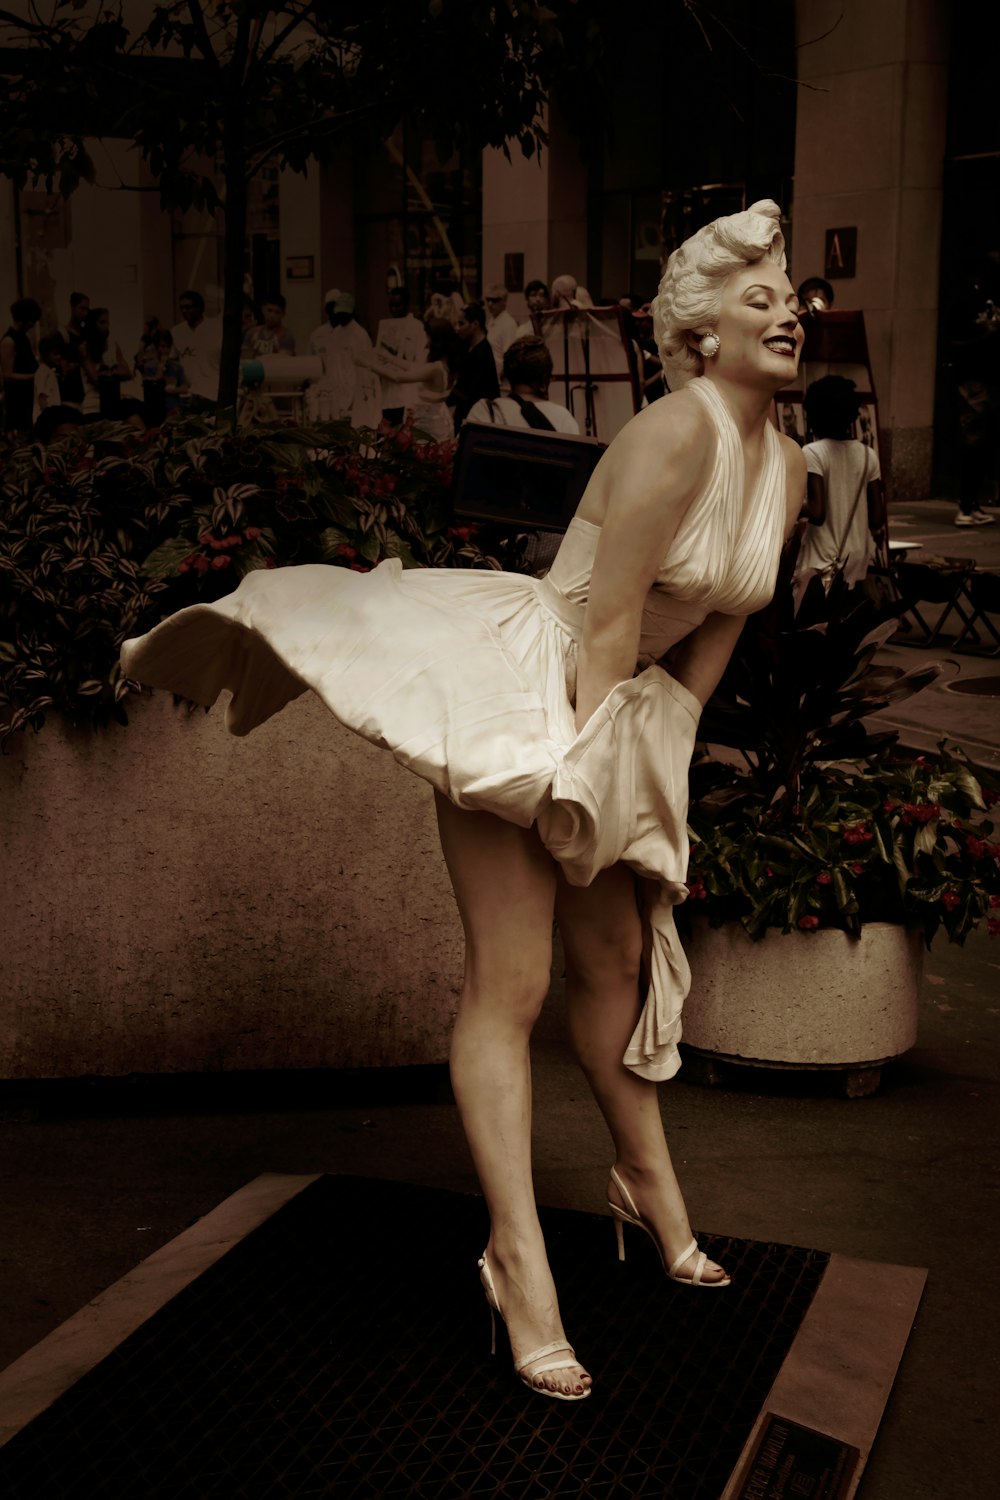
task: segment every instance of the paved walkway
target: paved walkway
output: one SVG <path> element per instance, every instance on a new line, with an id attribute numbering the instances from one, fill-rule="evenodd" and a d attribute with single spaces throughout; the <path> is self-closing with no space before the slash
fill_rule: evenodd
<path id="1" fill-rule="evenodd" d="M 900 631 L 880 654 L 880 661 L 909 670 L 927 661 L 943 661 L 948 669 L 939 681 L 916 696 L 884 711 L 879 718 L 899 731 L 902 744 L 921 751 L 933 750 L 943 736 L 963 748 L 974 762 L 1000 769 L 1000 655 L 988 654 L 993 643 L 986 638 L 983 648 L 955 650 L 948 634 L 933 646 L 910 645 L 906 634 Z M 972 528 L 956 528 L 953 523 L 956 507 L 952 502 L 934 500 L 893 504 L 890 509 L 890 539 L 917 544 L 909 554 L 911 560 L 922 563 L 943 558 L 973 561 L 978 569 L 1000 573 L 1000 512 L 994 509 L 988 513 L 998 516 L 997 524 Z M 976 696 L 956 689 L 973 679 L 995 678 L 996 695 Z M 937 619 L 942 609 L 932 605 L 922 612 L 929 621 Z"/>

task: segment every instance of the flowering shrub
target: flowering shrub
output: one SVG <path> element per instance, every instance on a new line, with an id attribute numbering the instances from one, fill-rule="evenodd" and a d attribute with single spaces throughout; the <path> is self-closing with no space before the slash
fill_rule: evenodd
<path id="1" fill-rule="evenodd" d="M 919 925 L 928 945 L 940 926 L 959 943 L 984 917 L 991 934 L 1000 930 L 1000 846 L 986 808 L 998 799 L 997 778 L 974 772 L 962 754 L 947 750 L 943 742 L 936 760 L 900 758 L 885 747 L 866 760 L 810 770 L 799 787 L 800 802 L 769 801 L 748 770 L 729 766 L 699 767 L 702 788 L 689 822 L 693 836 L 688 886 L 692 909 L 706 912 L 713 926 L 739 919 L 752 937 L 762 937 L 768 928 L 812 930 L 833 925 L 857 933 L 864 922 L 885 921 Z"/>
<path id="2" fill-rule="evenodd" d="M 408 428 L 373 432 L 335 423 L 306 430 L 276 425 L 217 431 L 194 419 L 142 435 L 126 425 L 91 425 L 47 449 L 36 443 L 0 451 L 0 742 L 23 727 L 41 728 L 47 710 L 55 709 L 76 723 L 127 722 L 125 700 L 140 687 L 122 677 L 118 662 L 121 643 L 189 603 L 222 597 L 251 569 L 319 562 L 366 572 L 387 557 L 407 566 L 502 567 L 510 544 L 501 531 L 450 526 L 449 488 L 455 443 L 424 443 Z"/>
<path id="3" fill-rule="evenodd" d="M 987 812 L 1000 787 L 995 776 L 974 770 L 960 751 L 941 748 L 936 760 L 895 754 L 896 733 L 870 728 L 871 714 L 928 686 L 942 669 L 934 663 L 904 674 L 875 664 L 876 651 L 895 629 L 894 613 L 852 598 L 837 580 L 826 598 L 820 592 L 805 628 L 793 617 L 790 591 L 782 585 L 794 564 L 794 546 L 785 555 L 774 602 L 748 622 L 722 682 L 700 721 L 704 741 L 740 752 L 742 765 L 707 756 L 691 768 L 689 910 L 706 912 L 712 925 L 738 919 L 754 939 L 771 929 L 809 931 L 833 926 L 857 933 L 864 922 L 883 921 L 919 924 L 928 944 L 940 926 L 959 943 L 984 917 L 991 933 L 1000 927 L 994 912 L 1000 904 L 1000 853 Z"/>

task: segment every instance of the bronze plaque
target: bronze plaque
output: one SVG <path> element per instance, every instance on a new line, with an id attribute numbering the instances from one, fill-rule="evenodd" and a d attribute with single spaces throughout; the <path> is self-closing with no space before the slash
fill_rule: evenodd
<path id="1" fill-rule="evenodd" d="M 843 1500 L 860 1456 L 858 1449 L 824 1433 L 811 1429 L 767 1412 L 735 1500 Z"/>

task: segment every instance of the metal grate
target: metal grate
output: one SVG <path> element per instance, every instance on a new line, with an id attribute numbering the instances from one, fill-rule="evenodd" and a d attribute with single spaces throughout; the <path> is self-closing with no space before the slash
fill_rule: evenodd
<path id="1" fill-rule="evenodd" d="M 541 1211 L 566 1326 L 596 1380 L 593 1397 L 576 1405 L 535 1397 L 515 1378 L 506 1350 L 489 1359 L 489 1319 L 475 1272 L 487 1222 L 481 1199 L 386 1182 L 326 1176 L 306 1189 L 164 1308 L 0 1451 L 0 1490 L 7 1500 L 134 1500 L 334 1496 L 341 1500 L 394 1495 L 446 1500 L 503 1495 L 506 1500 L 546 1500 L 550 1496 L 717 1500 L 823 1273 L 827 1257 L 820 1252 L 712 1236 L 701 1242 L 733 1274 L 734 1286 L 716 1294 L 666 1282 L 651 1241 L 631 1232 L 626 1264 L 617 1263 L 610 1220 L 566 1210 Z"/>

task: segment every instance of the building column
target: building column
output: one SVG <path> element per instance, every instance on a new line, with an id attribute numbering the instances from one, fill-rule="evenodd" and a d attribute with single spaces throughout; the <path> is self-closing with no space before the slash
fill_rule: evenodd
<path id="1" fill-rule="evenodd" d="M 555 115 L 549 121 L 550 141 L 540 154 L 526 160 L 513 142 L 509 162 L 500 149 L 488 149 L 483 152 L 482 199 L 482 272 L 483 288 L 494 282 L 505 282 L 506 255 L 523 255 L 523 284 L 537 278 L 549 284 L 554 276 L 568 272 L 584 285 L 587 279 L 587 174 L 576 142 Z M 527 318 L 527 307 L 520 293 L 511 293 L 507 309 L 520 322 Z"/>
<path id="2" fill-rule="evenodd" d="M 922 498 L 930 493 L 947 84 L 948 7 L 943 0 L 882 0 L 875 6 L 852 0 L 796 0 L 800 88 L 796 136 L 792 280 L 797 284 L 810 275 L 825 275 L 834 287 L 836 310 L 860 309 L 864 312 L 883 439 L 883 462 L 894 498 Z M 839 275 L 840 265 L 826 263 L 829 234 L 836 229 L 856 230 L 856 258 L 851 276 Z"/>

